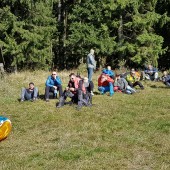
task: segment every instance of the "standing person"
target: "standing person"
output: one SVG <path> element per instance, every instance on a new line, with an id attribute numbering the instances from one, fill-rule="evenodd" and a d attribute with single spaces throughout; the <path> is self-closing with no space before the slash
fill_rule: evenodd
<path id="1" fill-rule="evenodd" d="M 29 100 L 33 101 L 37 100 L 38 94 L 38 88 L 36 87 L 34 87 L 34 83 L 32 81 L 31 83 L 30 81 L 29 86 L 28 88 L 22 88 L 21 93 L 21 102 L 26 101 L 24 100 Z"/>
<path id="2" fill-rule="evenodd" d="M 57 72 L 56 71 L 52 71 L 52 75 L 48 76 L 48 77 L 45 84 L 46 85 L 45 92 L 45 98 L 46 102 L 49 102 L 49 92 L 52 92 L 53 93 L 53 97 L 55 98 L 58 92 L 56 91 L 59 91 L 59 96 L 63 95 L 62 94 L 62 84 L 61 80 L 59 76 L 57 76 Z"/>
<path id="3" fill-rule="evenodd" d="M 113 96 L 114 92 L 113 86 L 114 80 L 107 75 L 105 74 L 101 74 L 99 78 L 98 79 L 98 90 L 99 90 L 101 94 L 103 94 L 107 92 L 110 92 L 110 96 Z"/>
<path id="4" fill-rule="evenodd" d="M 94 58 L 94 51 L 95 50 L 91 49 L 89 54 L 87 56 L 87 64 L 88 76 L 88 80 L 91 81 L 92 81 L 92 77 L 95 69 L 96 69 L 96 62 Z"/>
<path id="5" fill-rule="evenodd" d="M 95 69 L 96 69 L 96 62 L 94 58 L 94 49 L 91 49 L 89 54 L 87 56 L 87 64 L 88 78 L 89 82 L 92 81 L 92 77 Z M 93 91 L 91 91 L 91 94 L 94 95 Z"/>

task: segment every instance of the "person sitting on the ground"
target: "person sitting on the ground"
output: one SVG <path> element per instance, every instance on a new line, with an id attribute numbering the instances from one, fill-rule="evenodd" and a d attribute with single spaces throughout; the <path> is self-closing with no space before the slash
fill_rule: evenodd
<path id="1" fill-rule="evenodd" d="M 115 90 L 120 91 L 127 94 L 132 94 L 136 92 L 136 90 L 128 85 L 128 82 L 123 78 L 121 78 L 119 74 L 117 75 L 116 76 L 114 84 L 114 89 L 117 89 Z"/>
<path id="2" fill-rule="evenodd" d="M 163 73 L 162 80 L 165 85 L 169 87 L 170 87 L 170 73 L 169 75 L 167 71 L 164 71 Z"/>
<path id="3" fill-rule="evenodd" d="M 132 67 L 131 72 L 135 72 L 136 80 L 139 81 L 140 81 L 141 77 L 141 76 L 138 70 L 136 70 L 133 68 Z M 130 72 L 129 73 L 130 75 Z"/>
<path id="4" fill-rule="evenodd" d="M 111 70 L 111 66 L 107 66 L 107 68 L 103 69 L 102 73 L 103 73 L 110 76 L 113 80 L 115 76 L 115 75 L 113 71 Z"/>
<path id="5" fill-rule="evenodd" d="M 34 87 L 34 83 L 32 81 L 31 83 L 30 81 L 29 86 L 30 87 L 26 88 L 23 87 L 21 91 L 21 102 L 26 101 L 24 100 L 29 100 L 33 101 L 37 100 L 38 94 L 38 88 L 36 87 Z"/>
<path id="6" fill-rule="evenodd" d="M 81 108 L 84 104 L 85 106 L 89 106 L 91 105 L 90 100 L 90 98 L 88 96 L 91 95 L 91 91 L 87 91 L 87 87 L 89 86 L 89 83 L 87 79 L 86 83 L 88 83 L 88 86 L 85 87 L 85 84 L 83 79 L 78 77 L 73 73 L 71 73 L 70 76 L 70 80 L 67 87 L 66 88 L 63 93 L 59 100 L 59 103 L 57 107 L 59 108 L 63 106 L 64 106 L 65 100 L 66 100 L 68 96 L 69 97 L 73 100 L 70 100 L 74 103 L 78 103 L 78 107 Z M 89 90 L 91 90 L 90 87 Z M 88 92 L 88 95 L 87 94 Z"/>
<path id="7" fill-rule="evenodd" d="M 59 90 L 59 96 L 63 95 L 62 94 L 62 83 L 60 77 L 58 76 L 57 75 L 56 71 L 52 71 L 52 75 L 48 76 L 48 77 L 45 84 L 46 85 L 45 92 L 45 99 L 47 103 L 49 100 L 49 93 L 51 92 L 53 93 L 53 97 L 54 99 L 57 95 L 57 94 Z"/>
<path id="8" fill-rule="evenodd" d="M 147 80 L 156 81 L 158 78 L 158 69 L 152 66 L 153 65 L 148 65 L 148 68 L 147 66 L 144 72 L 142 72 L 143 76 L 143 80 L 144 79 L 146 78 Z"/>
<path id="9" fill-rule="evenodd" d="M 114 92 L 114 90 L 113 86 L 114 80 L 107 75 L 105 74 L 101 74 L 99 78 L 98 79 L 98 90 L 99 90 L 101 94 L 103 94 L 107 92 L 110 92 L 110 96 L 113 96 Z"/>
<path id="10" fill-rule="evenodd" d="M 138 81 L 138 77 L 136 77 L 136 72 L 133 70 L 131 70 L 130 74 L 127 75 L 126 79 L 128 83 L 129 86 L 133 88 L 134 87 L 138 85 L 141 89 L 144 89 L 144 87 L 140 81 Z"/>

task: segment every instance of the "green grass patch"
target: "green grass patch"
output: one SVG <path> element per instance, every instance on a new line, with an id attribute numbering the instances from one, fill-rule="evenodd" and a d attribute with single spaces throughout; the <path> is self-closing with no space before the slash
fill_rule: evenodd
<path id="1" fill-rule="evenodd" d="M 20 93 L 21 87 L 27 86 L 30 81 L 34 81 L 39 88 L 40 94 L 44 94 L 44 83 L 49 73 L 37 71 L 32 73 L 28 72 L 20 73 L 16 75 L 7 75 L 4 80 L 0 81 L 1 85 L 0 89 L 1 97 L 0 95 L 1 115 L 8 117 L 12 123 L 12 131 L 9 137 L 0 143 L 0 159 L 1 169 L 36 169 L 34 170 L 49 169 L 69 170 L 71 169 L 84 170 L 91 169 L 95 170 L 104 169 L 127 169 L 131 170 L 155 169 L 161 170 L 170 169 L 170 94 L 170 89 L 165 87 L 161 82 L 143 82 L 145 86 L 145 90 L 139 90 L 139 93 L 132 95 L 117 93 L 112 97 L 105 95 L 94 95 L 93 100 L 94 107 L 88 108 L 84 107 L 79 111 L 75 110 L 75 105 L 71 106 L 67 105 L 59 109 L 55 108 L 57 100 L 52 100 L 48 103 L 41 99 L 35 102 L 27 102 L 19 103 L 18 100 Z M 65 87 L 67 83 L 69 73 L 58 73 L 62 78 Z M 97 72 L 94 76 L 95 82 L 95 90 L 97 93 Z M 37 78 L 39 74 L 42 79 Z"/>

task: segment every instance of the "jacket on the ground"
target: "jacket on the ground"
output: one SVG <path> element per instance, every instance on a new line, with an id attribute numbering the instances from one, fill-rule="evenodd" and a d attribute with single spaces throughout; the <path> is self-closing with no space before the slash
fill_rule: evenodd
<path id="1" fill-rule="evenodd" d="M 61 85 L 62 84 L 61 80 L 59 76 L 55 77 L 57 78 L 55 80 L 52 76 L 48 76 L 48 77 L 45 84 L 47 85 L 45 86 L 53 87 L 54 86 Z"/>
<path id="2" fill-rule="evenodd" d="M 102 75 L 100 75 L 100 77 L 98 79 L 98 86 L 100 87 L 101 86 L 106 87 L 104 86 L 109 86 L 110 81 L 112 83 L 115 81 L 111 78 L 109 77 L 111 76 L 105 75 L 107 78 L 107 80 L 103 82 L 102 81 Z"/>

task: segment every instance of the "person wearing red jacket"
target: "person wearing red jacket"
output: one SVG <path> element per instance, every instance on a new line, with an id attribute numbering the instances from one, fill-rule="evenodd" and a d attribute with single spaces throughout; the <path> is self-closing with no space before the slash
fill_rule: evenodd
<path id="1" fill-rule="evenodd" d="M 107 92 L 110 92 L 110 96 L 113 96 L 114 92 L 113 84 L 114 80 L 107 75 L 105 74 L 101 74 L 99 78 L 98 79 L 98 90 L 99 90 L 101 94 L 103 94 Z"/>

